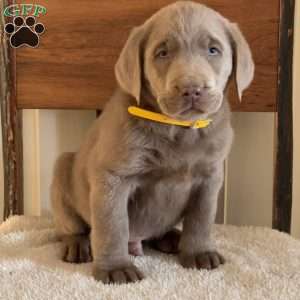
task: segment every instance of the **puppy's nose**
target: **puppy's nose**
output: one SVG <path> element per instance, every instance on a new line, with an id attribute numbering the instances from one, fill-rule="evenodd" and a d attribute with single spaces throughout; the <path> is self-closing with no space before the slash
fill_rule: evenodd
<path id="1" fill-rule="evenodd" d="M 201 97 L 202 95 L 202 91 L 200 87 L 194 86 L 190 86 L 182 89 L 182 95 L 183 99 L 190 102 L 194 102 L 198 101 Z"/>

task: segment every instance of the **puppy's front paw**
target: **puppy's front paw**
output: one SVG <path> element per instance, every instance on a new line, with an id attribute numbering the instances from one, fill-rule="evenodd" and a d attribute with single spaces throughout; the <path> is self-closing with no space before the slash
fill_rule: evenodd
<path id="1" fill-rule="evenodd" d="M 190 268 L 205 269 L 209 270 L 217 268 L 220 264 L 224 264 L 225 260 L 223 256 L 216 251 L 206 251 L 208 252 L 204 252 L 196 254 L 189 254 L 181 253 L 179 257 L 181 263 L 184 268 Z"/>
<path id="2" fill-rule="evenodd" d="M 131 265 L 124 267 L 117 268 L 110 270 L 104 270 L 96 266 L 94 267 L 93 271 L 93 275 L 96 280 L 101 281 L 106 284 L 113 283 L 121 284 L 126 283 L 136 282 L 142 280 L 144 277 L 143 273 L 136 267 L 132 264 Z"/>

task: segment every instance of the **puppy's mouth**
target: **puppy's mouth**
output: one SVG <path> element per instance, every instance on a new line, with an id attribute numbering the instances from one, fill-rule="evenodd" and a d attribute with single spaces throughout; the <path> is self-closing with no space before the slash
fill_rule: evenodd
<path id="1" fill-rule="evenodd" d="M 174 118 L 185 121 L 192 121 L 198 119 L 205 118 L 214 113 L 220 108 L 222 100 L 221 97 L 213 97 L 215 98 L 207 99 L 202 101 L 191 103 L 184 103 L 179 99 L 175 100 L 171 99 L 161 99 L 158 101 L 161 111 L 168 116 Z"/>
<path id="2" fill-rule="evenodd" d="M 184 115 L 190 113 L 192 113 L 205 114 L 205 110 L 204 109 L 195 107 L 195 105 L 191 104 L 193 105 L 190 105 L 186 108 L 184 108 L 176 114 L 180 115 Z"/>

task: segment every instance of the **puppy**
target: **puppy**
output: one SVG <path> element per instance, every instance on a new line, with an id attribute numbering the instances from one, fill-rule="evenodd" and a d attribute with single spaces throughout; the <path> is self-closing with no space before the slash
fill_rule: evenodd
<path id="1" fill-rule="evenodd" d="M 211 238 L 211 230 L 216 214 L 218 194 L 223 182 L 223 164 L 232 144 L 233 132 L 230 122 L 230 111 L 226 95 L 231 80 L 239 98 L 253 79 L 254 66 L 249 47 L 237 26 L 206 6 L 196 3 L 185 1 L 173 4 L 162 9 L 140 26 L 133 29 L 115 66 L 115 73 L 119 86 L 105 108 L 100 118 L 95 121 L 78 153 L 64 153 L 56 163 L 51 190 L 53 210 L 56 227 L 66 245 L 65 260 L 69 262 L 84 262 L 93 260 L 93 273 L 95 278 L 105 283 L 115 282 L 120 283 L 137 281 L 143 278 L 142 274 L 129 258 L 129 254 L 142 255 L 142 242 L 147 241 L 156 248 L 166 252 L 179 253 L 179 260 L 184 268 L 213 269 L 224 263 L 224 258 L 217 251 Z M 212 122 L 205 128 L 198 129 L 159 123 L 130 115 L 127 108 L 133 105 L 161 114 L 180 121 L 193 121 L 210 118 Z M 183 228 L 181 233 L 172 229 L 183 220 Z"/>

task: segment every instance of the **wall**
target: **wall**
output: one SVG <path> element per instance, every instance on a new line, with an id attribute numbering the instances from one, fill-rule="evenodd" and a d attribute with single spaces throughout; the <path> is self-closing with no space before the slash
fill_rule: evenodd
<path id="1" fill-rule="evenodd" d="M 227 199 L 227 223 L 238 225 L 247 225 L 272 226 L 272 203 L 273 191 L 274 137 L 274 113 L 234 113 L 232 123 L 235 130 L 235 138 L 232 150 L 228 160 Z"/>
<path id="2" fill-rule="evenodd" d="M 40 185 L 41 211 L 42 213 L 49 210 L 49 188 L 51 181 L 53 165 L 58 155 L 59 155 L 63 152 L 73 151 L 77 151 L 79 145 L 90 125 L 96 117 L 95 111 L 77 111 L 79 110 L 51 111 L 47 110 L 40 113 L 40 133 L 39 138 L 41 142 L 40 153 L 40 164 L 41 180 Z M 47 132 L 47 136 L 43 134 Z"/>
<path id="3" fill-rule="evenodd" d="M 54 163 L 56 159 L 62 152 L 71 151 L 76 151 L 87 129 L 95 118 L 97 114 L 93 111 L 63 110 L 26 110 L 24 116 L 24 135 L 29 142 L 24 143 L 24 156 L 25 188 L 24 192 L 25 202 L 25 214 L 32 215 L 46 214 L 50 211 L 49 191 Z M 37 144 L 37 148 L 32 146 Z"/>

